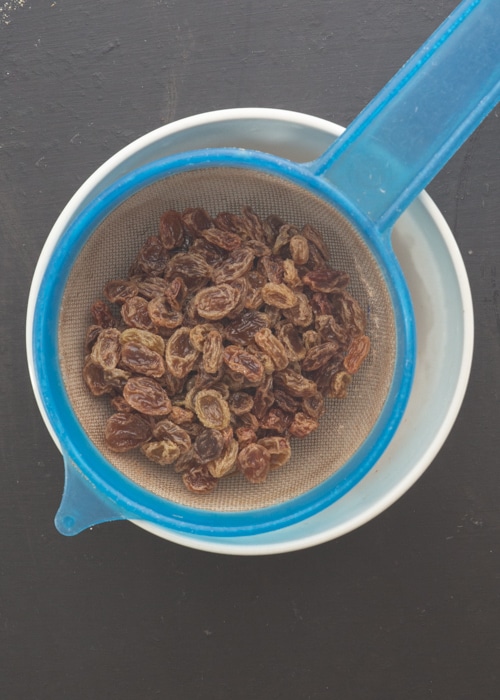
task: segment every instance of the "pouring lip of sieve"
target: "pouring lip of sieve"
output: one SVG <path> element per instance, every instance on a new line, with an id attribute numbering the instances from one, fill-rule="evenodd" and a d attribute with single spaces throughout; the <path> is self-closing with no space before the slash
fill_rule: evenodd
<path id="1" fill-rule="evenodd" d="M 280 528 L 309 517 L 332 503 L 353 487 L 369 470 L 384 451 L 401 419 L 409 396 L 415 360 L 415 332 L 410 299 L 387 235 L 383 237 L 368 226 L 362 215 L 358 216 L 357 229 L 361 228 L 388 287 L 394 310 L 395 341 L 397 346 L 393 375 L 383 408 L 373 428 L 357 451 L 339 471 L 303 494 L 281 503 L 239 512 L 219 512 L 199 507 L 195 508 L 168 501 L 127 478 L 106 459 L 87 436 L 76 416 L 67 394 L 59 363 L 58 332 L 60 306 L 71 271 L 91 233 L 121 205 L 134 195 L 166 177 L 198 172 L 203 164 L 209 169 L 245 169 L 296 184 L 308 192 L 308 197 L 318 197 L 330 207 L 333 200 L 337 209 L 341 199 L 330 184 L 319 179 L 307 167 L 262 153 L 239 149 L 210 149 L 161 159 L 126 175 L 100 195 L 82 212 L 61 238 L 50 260 L 42 283 L 35 313 L 34 329 L 36 370 L 45 409 L 67 456 L 116 507 L 127 518 L 141 518 L 181 530 L 203 534 L 235 535 L 252 534 Z M 356 212 L 345 206 L 348 220 L 356 219 Z"/>

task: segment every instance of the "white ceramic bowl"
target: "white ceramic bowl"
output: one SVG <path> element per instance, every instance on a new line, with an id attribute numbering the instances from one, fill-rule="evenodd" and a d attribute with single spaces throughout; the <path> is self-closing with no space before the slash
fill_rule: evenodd
<path id="1" fill-rule="evenodd" d="M 470 373 L 473 343 L 473 311 L 469 285 L 463 262 L 451 232 L 440 212 L 426 193 L 422 193 L 399 220 L 393 232 L 393 245 L 408 283 L 416 316 L 418 352 L 414 384 L 404 418 L 387 450 L 367 476 L 339 500 L 318 514 L 292 526 L 263 534 L 240 537 L 214 537 L 185 534 L 143 521 L 134 521 L 137 525 L 163 538 L 194 548 L 221 553 L 245 555 L 272 554 L 309 547 L 338 537 L 364 524 L 386 509 L 408 490 L 430 464 L 448 435 L 460 409 Z M 260 150 L 300 162 L 307 162 L 319 156 L 342 131 L 341 126 L 313 117 L 293 112 L 269 109 L 233 109 L 198 115 L 167 125 L 147 134 L 123 149 L 99 168 L 74 195 L 57 220 L 41 253 L 31 286 L 27 317 L 27 352 L 30 375 L 37 402 L 48 429 L 57 445 L 61 449 L 44 409 L 34 370 L 32 335 L 34 307 L 43 275 L 55 245 L 67 227 L 90 201 L 116 180 L 130 171 L 167 155 L 205 147 L 240 147 Z"/>

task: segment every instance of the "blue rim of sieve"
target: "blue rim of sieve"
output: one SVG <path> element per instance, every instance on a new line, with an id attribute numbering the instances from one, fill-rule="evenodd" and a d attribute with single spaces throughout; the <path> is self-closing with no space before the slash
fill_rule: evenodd
<path id="1" fill-rule="evenodd" d="M 386 232 L 382 233 L 326 180 L 314 174 L 307 164 L 297 164 L 268 154 L 243 149 L 222 148 L 195 151 L 167 157 L 148 164 L 122 177 L 96 197 L 67 228 L 58 241 L 48 262 L 36 300 L 33 327 L 33 352 L 35 372 L 43 405 L 66 459 L 73 462 L 94 487 L 99 498 L 104 498 L 114 515 L 104 519 L 142 519 L 187 533 L 223 536 L 254 535 L 289 526 L 312 516 L 329 506 L 349 491 L 370 471 L 389 444 L 403 416 L 410 394 L 416 358 L 416 336 L 414 315 L 408 289 Z M 382 410 L 370 433 L 358 449 L 340 469 L 321 483 L 299 496 L 272 506 L 237 512 L 218 512 L 189 507 L 156 495 L 132 481 L 106 460 L 89 438 L 75 415 L 65 388 L 59 364 L 58 329 L 62 297 L 73 264 L 91 234 L 113 210 L 137 192 L 159 180 L 182 172 L 215 167 L 252 169 L 289 180 L 327 201 L 341 211 L 363 234 L 381 270 L 392 300 L 396 332 L 396 354 L 392 382 Z"/>

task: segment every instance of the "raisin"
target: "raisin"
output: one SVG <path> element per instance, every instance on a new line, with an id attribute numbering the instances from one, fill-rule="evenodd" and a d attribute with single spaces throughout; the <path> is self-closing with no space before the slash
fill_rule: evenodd
<path id="1" fill-rule="evenodd" d="M 333 270 L 326 267 L 325 268 L 308 271 L 302 278 L 303 283 L 310 287 L 313 291 L 326 293 L 341 290 L 345 288 L 349 282 L 349 276 L 347 273 Z"/>
<path id="2" fill-rule="evenodd" d="M 273 393 L 274 395 L 274 401 L 279 408 L 288 413 L 294 414 L 295 412 L 299 410 L 300 405 L 299 401 L 295 399 L 285 392 L 279 389 L 275 389 Z M 304 403 L 306 400 L 304 398 Z"/>
<path id="3" fill-rule="evenodd" d="M 219 479 L 233 472 L 236 467 L 236 462 L 238 455 L 239 445 L 237 441 L 232 438 L 229 443 L 225 448 L 221 456 L 208 463 L 207 466 L 210 474 L 215 478 Z"/>
<path id="4" fill-rule="evenodd" d="M 189 470 L 193 468 L 201 466 L 195 453 L 194 452 L 193 447 L 187 452 L 181 455 L 172 466 L 175 473 L 181 473 Z"/>
<path id="5" fill-rule="evenodd" d="M 349 331 L 353 335 L 362 335 L 365 333 L 366 323 L 366 317 L 358 302 L 345 292 L 340 296 L 339 294 L 337 302 L 339 309 L 339 313 L 341 322 Z"/>
<path id="6" fill-rule="evenodd" d="M 278 284 L 269 282 L 262 287 L 262 296 L 265 303 L 280 309 L 289 309 L 293 307 L 297 304 L 297 299 L 296 295 L 289 287 L 284 284 Z"/>
<path id="7" fill-rule="evenodd" d="M 159 225 L 158 236 L 165 249 L 169 250 L 181 247 L 184 241 L 184 226 L 181 214 L 174 210 L 165 211 L 160 218 Z"/>
<path id="8" fill-rule="evenodd" d="M 117 395 L 112 397 L 110 401 L 111 406 L 115 412 L 120 413 L 129 413 L 133 412 L 133 410 L 120 393 Z"/>
<path id="9" fill-rule="evenodd" d="M 172 310 L 178 311 L 182 311 L 182 305 L 187 295 L 187 288 L 185 283 L 181 277 L 174 277 L 171 281 L 167 283 L 163 295 Z"/>
<path id="10" fill-rule="evenodd" d="M 127 299 L 137 295 L 138 291 L 138 287 L 133 281 L 125 279 L 115 279 L 107 282 L 104 288 L 104 294 L 109 301 L 113 303 L 124 303 Z"/>
<path id="11" fill-rule="evenodd" d="M 229 345 L 224 349 L 223 357 L 225 364 L 234 371 L 242 375 L 250 382 L 260 382 L 264 375 L 264 369 L 262 363 L 255 356 L 236 345 Z"/>
<path id="12" fill-rule="evenodd" d="M 248 481 L 255 484 L 262 483 L 266 480 L 270 468 L 271 456 L 267 449 L 262 444 L 254 443 L 250 443 L 239 452 L 238 459 L 238 466 Z"/>
<path id="13" fill-rule="evenodd" d="M 172 397 L 179 394 L 183 391 L 186 380 L 186 376 L 180 377 L 176 377 L 169 372 L 165 372 L 165 373 L 159 380 L 164 387 L 168 394 Z"/>
<path id="14" fill-rule="evenodd" d="M 269 242 L 274 241 L 278 234 L 280 229 L 285 223 L 279 216 L 272 214 L 265 219 L 264 224 L 264 229 L 266 233 L 266 240 L 269 235 Z"/>
<path id="15" fill-rule="evenodd" d="M 104 378 L 107 385 L 121 391 L 128 380 L 132 376 L 130 372 L 124 370 L 119 368 L 112 368 L 114 369 L 104 370 Z"/>
<path id="16" fill-rule="evenodd" d="M 258 444 L 263 446 L 270 453 L 270 469 L 272 470 L 280 467 L 289 461 L 291 454 L 291 449 L 289 440 L 287 438 L 279 436 L 270 436 L 258 440 Z"/>
<path id="17" fill-rule="evenodd" d="M 216 330 L 220 330 L 223 328 L 220 325 L 211 323 L 205 323 L 201 324 L 197 324 L 190 329 L 190 341 L 193 347 L 199 352 L 203 352 L 203 347 L 208 335 L 212 331 Z"/>
<path id="18" fill-rule="evenodd" d="M 287 224 L 280 227 L 278 234 L 274 242 L 273 249 L 273 254 L 276 255 L 289 243 L 293 235 L 297 232 L 295 228 Z"/>
<path id="19" fill-rule="evenodd" d="M 303 359 L 306 353 L 306 349 L 304 345 L 303 338 L 295 326 L 292 323 L 288 322 L 281 325 L 278 329 L 277 336 L 281 342 L 290 361 L 295 361 Z"/>
<path id="20" fill-rule="evenodd" d="M 278 386 L 282 388 L 288 393 L 295 397 L 305 397 L 314 395 L 317 391 L 317 385 L 312 381 L 291 369 L 287 368 L 275 374 L 275 381 Z"/>
<path id="21" fill-rule="evenodd" d="M 254 405 L 254 400 L 251 395 L 245 392 L 239 391 L 241 392 L 235 392 L 230 395 L 228 403 L 231 410 L 234 415 L 239 416 L 252 410 Z"/>
<path id="22" fill-rule="evenodd" d="M 226 367 L 224 374 L 224 382 L 230 391 L 236 392 L 248 387 L 244 376 L 236 372 L 233 371 Z"/>
<path id="23" fill-rule="evenodd" d="M 241 277 L 229 283 L 230 286 L 236 291 L 237 297 L 237 301 L 235 306 L 232 310 L 228 315 L 228 318 L 231 319 L 239 318 L 245 307 L 246 300 L 249 289 L 249 285 L 247 280 L 245 277 Z"/>
<path id="24" fill-rule="evenodd" d="M 233 251 L 241 245 L 242 241 L 241 237 L 237 234 L 220 230 L 215 228 L 210 228 L 202 230 L 201 234 L 203 238 L 213 245 L 228 251 Z"/>
<path id="25" fill-rule="evenodd" d="M 254 343 L 247 344 L 246 350 L 256 357 L 262 365 L 266 375 L 270 375 L 274 372 L 276 368 L 272 359 L 267 353 L 263 351 Z"/>
<path id="26" fill-rule="evenodd" d="M 273 382 L 273 376 L 268 375 L 262 385 L 258 387 L 255 393 L 254 402 L 253 413 L 257 419 L 261 420 L 274 403 Z"/>
<path id="27" fill-rule="evenodd" d="M 241 427 L 245 427 L 251 429 L 252 429 L 256 434 L 260 427 L 259 421 L 256 416 L 252 413 L 246 413 L 238 417 L 238 421 L 241 425 Z"/>
<path id="28" fill-rule="evenodd" d="M 290 434 L 296 437 L 303 438 L 305 437 L 318 428 L 318 422 L 317 420 L 302 412 L 298 412 L 294 417 L 289 429 Z"/>
<path id="29" fill-rule="evenodd" d="M 273 407 L 266 413 L 260 422 L 260 427 L 264 429 L 274 431 L 283 434 L 288 430 L 293 420 L 293 416 L 290 414 L 277 407 Z"/>
<path id="30" fill-rule="evenodd" d="M 135 264 L 138 270 L 147 275 L 161 275 L 164 271 L 169 258 L 169 254 L 162 242 L 157 236 L 150 236 L 145 242 L 138 254 Z"/>
<path id="31" fill-rule="evenodd" d="M 250 238 L 257 241 L 265 241 L 265 235 L 263 223 L 257 214 L 252 209 L 248 204 L 242 208 L 241 225 L 242 230 Z"/>
<path id="32" fill-rule="evenodd" d="M 285 347 L 277 337 L 273 335 L 272 331 L 268 328 L 263 328 L 256 332 L 254 338 L 255 342 L 264 352 L 268 354 L 277 370 L 281 370 L 285 368 L 289 362 Z"/>
<path id="33" fill-rule="evenodd" d="M 228 404 L 217 391 L 210 389 L 198 391 L 194 399 L 194 408 L 199 421 L 206 427 L 221 430 L 229 426 L 230 420 L 230 412 Z"/>
<path id="34" fill-rule="evenodd" d="M 190 341 L 190 329 L 182 327 L 175 331 L 173 335 L 168 340 L 166 344 L 165 357 L 165 363 L 168 370 L 176 377 L 182 378 L 186 376 L 193 368 L 199 354 L 197 350 L 193 347 Z"/>
<path id="35" fill-rule="evenodd" d="M 224 212 L 219 212 L 213 221 L 214 226 L 218 229 L 222 231 L 227 232 L 236 233 L 241 230 L 242 224 L 242 220 L 240 216 L 231 212 L 223 211 Z"/>
<path id="36" fill-rule="evenodd" d="M 309 248 L 307 239 L 301 235 L 296 235 L 291 238 L 289 243 L 290 249 L 290 253 L 294 264 L 299 266 L 304 265 L 308 262 L 309 258 Z"/>
<path id="37" fill-rule="evenodd" d="M 261 312 L 255 311 L 246 311 L 241 314 L 240 318 L 232 321 L 225 327 L 224 334 L 227 340 L 232 343 L 236 343 L 244 345 L 249 343 L 253 338 L 256 332 L 260 329 L 269 326 L 269 319 L 267 315 Z"/>
<path id="38" fill-rule="evenodd" d="M 313 311 L 316 316 L 321 315 L 332 315 L 334 311 L 332 302 L 328 295 L 320 292 L 317 292 L 312 295 L 311 304 Z"/>
<path id="39" fill-rule="evenodd" d="M 171 258 L 165 270 L 165 277 L 169 282 L 176 278 L 180 278 L 184 283 L 187 289 L 192 292 L 197 290 L 204 286 L 211 276 L 211 268 L 202 256 L 198 254 L 184 253 L 178 253 Z"/>
<path id="40" fill-rule="evenodd" d="M 116 324 L 113 316 L 111 311 L 109 307 L 105 302 L 101 300 L 96 300 L 91 306 L 91 314 L 95 324 L 103 328 L 107 328 L 114 327 Z"/>
<path id="41" fill-rule="evenodd" d="M 283 315 L 286 311 L 277 307 L 271 305 L 265 304 L 263 311 L 267 319 L 267 326 L 271 328 L 275 328 L 283 319 Z"/>
<path id="42" fill-rule="evenodd" d="M 191 448 L 191 438 L 188 432 L 169 419 L 162 419 L 157 423 L 153 429 L 153 435 L 156 440 L 169 440 L 177 445 L 181 454 L 187 453 Z M 170 418 L 171 413 L 169 415 Z"/>
<path id="43" fill-rule="evenodd" d="M 271 255 L 273 251 L 264 242 L 257 240 L 246 240 L 244 244 L 246 248 L 251 250 L 254 256 L 258 258 Z"/>
<path id="44" fill-rule="evenodd" d="M 113 392 L 113 388 L 106 380 L 104 376 L 104 371 L 102 367 L 94 362 L 90 356 L 88 356 L 84 364 L 83 370 L 82 372 L 84 381 L 91 393 L 95 396 L 100 396 Z"/>
<path id="45" fill-rule="evenodd" d="M 161 377 L 165 371 L 165 364 L 161 355 L 142 344 L 135 342 L 129 342 L 122 345 L 121 356 L 121 362 L 125 367 L 133 372 L 152 377 L 157 378 Z"/>
<path id="46" fill-rule="evenodd" d="M 219 248 L 211 244 L 203 238 L 197 238 L 192 244 L 189 249 L 190 254 L 196 254 L 203 258 L 207 262 L 209 266 L 214 267 L 216 266 L 224 260 L 226 256 L 226 252 Z"/>
<path id="47" fill-rule="evenodd" d="M 248 272 L 247 277 L 250 287 L 257 289 L 262 288 L 267 281 L 266 277 L 262 273 L 257 270 L 252 269 Z"/>
<path id="48" fill-rule="evenodd" d="M 203 347 L 203 367 L 205 371 L 210 374 L 216 374 L 222 365 L 223 357 L 223 349 L 222 337 L 219 331 L 214 330 L 209 332 Z"/>
<path id="49" fill-rule="evenodd" d="M 357 372 L 367 355 L 370 349 L 370 339 L 366 336 L 358 336 L 353 339 L 350 345 L 346 356 L 343 362 L 345 370 L 351 374 L 353 374 Z"/>
<path id="50" fill-rule="evenodd" d="M 166 296 L 157 296 L 148 302 L 148 313 L 153 323 L 158 327 L 173 329 L 177 328 L 183 324 L 183 314 L 179 311 L 172 308 L 168 302 Z"/>
<path id="51" fill-rule="evenodd" d="M 169 420 L 174 423 L 178 425 L 186 425 L 192 423 L 194 419 L 194 415 L 193 411 L 174 405 L 171 410 L 169 414 Z"/>
<path id="52" fill-rule="evenodd" d="M 301 229 L 301 235 L 306 238 L 309 242 L 313 244 L 320 253 L 324 260 L 329 260 L 329 252 L 323 239 L 319 232 L 314 229 L 311 225 L 307 224 Z"/>
<path id="53" fill-rule="evenodd" d="M 202 432 L 203 428 L 203 426 L 198 422 L 191 422 L 193 423 L 188 423 L 183 426 L 186 431 L 190 435 L 192 439 L 194 439 Z M 197 462 L 198 464 L 198 459 Z"/>
<path id="54" fill-rule="evenodd" d="M 131 377 L 126 383 L 123 389 L 123 396 L 129 405 L 134 409 L 141 413 L 148 415 L 160 416 L 168 414 L 171 409 L 171 402 L 168 395 L 158 382 L 149 377 Z"/>
<path id="55" fill-rule="evenodd" d="M 141 446 L 142 451 L 148 459 L 160 465 L 169 465 L 174 463 L 180 456 L 180 449 L 173 441 L 166 439 L 168 440 L 154 441 L 146 443 Z"/>
<path id="56" fill-rule="evenodd" d="M 303 356 L 304 357 L 307 351 L 314 347 L 322 342 L 322 336 L 315 330 L 310 329 L 306 331 L 302 334 L 303 347 L 305 348 Z"/>
<path id="57" fill-rule="evenodd" d="M 259 272 L 264 275 L 267 282 L 278 285 L 283 282 L 284 273 L 283 260 L 276 256 L 273 255 L 269 256 L 264 256 L 259 259 L 257 268 Z"/>
<path id="58" fill-rule="evenodd" d="M 237 290 L 229 285 L 224 283 L 219 285 L 205 288 L 199 291 L 194 298 L 194 305 L 198 314 L 202 317 L 209 320 L 220 320 L 227 316 L 235 307 L 238 302 L 238 294 Z"/>
<path id="59" fill-rule="evenodd" d="M 318 369 L 328 363 L 338 352 L 339 348 L 339 344 L 333 341 L 320 344 L 313 347 L 308 350 L 302 362 L 302 369 L 305 371 L 312 371 Z"/>
<path id="60" fill-rule="evenodd" d="M 264 304 L 261 291 L 262 287 L 266 282 L 265 278 L 257 270 L 252 270 L 247 274 L 248 288 L 245 304 L 245 309 L 256 310 Z"/>
<path id="61" fill-rule="evenodd" d="M 85 344 L 85 350 L 88 355 L 90 353 L 99 335 L 103 329 L 102 327 L 94 324 L 89 326 L 86 333 Z"/>
<path id="62" fill-rule="evenodd" d="M 114 369 L 117 365 L 120 359 L 120 332 L 115 328 L 108 328 L 101 331 L 92 349 L 91 356 L 94 363 L 100 365 L 104 370 L 109 369 Z"/>
<path id="63" fill-rule="evenodd" d="M 308 374 L 310 379 L 316 383 L 319 392 L 325 396 L 329 396 L 329 388 L 331 384 L 332 378 L 342 367 L 342 358 L 338 359 L 334 358 L 324 366 Z"/>
<path id="64" fill-rule="evenodd" d="M 319 391 L 317 393 L 309 397 L 305 397 L 302 402 L 303 412 L 312 418 L 318 420 L 324 412 L 324 401 L 323 397 Z"/>
<path id="65" fill-rule="evenodd" d="M 323 342 L 332 341 L 337 342 L 343 346 L 349 342 L 350 336 L 349 330 L 343 325 L 337 322 L 333 316 L 327 315 L 317 315 L 315 321 L 315 327 Z"/>
<path id="66" fill-rule="evenodd" d="M 199 459 L 200 463 L 205 464 L 211 461 L 218 459 L 221 455 L 224 449 L 225 444 L 223 435 L 219 430 L 211 429 L 205 429 L 197 436 L 194 445 L 194 449 Z"/>
<path id="67" fill-rule="evenodd" d="M 326 260 L 316 245 L 310 241 L 308 241 L 309 251 L 309 259 L 307 264 L 305 267 L 309 270 L 317 270 L 329 268 Z"/>
<path id="68" fill-rule="evenodd" d="M 182 480 L 187 489 L 192 492 L 198 494 L 206 494 L 212 492 L 217 485 L 218 481 L 208 470 L 207 465 L 196 465 L 191 467 L 182 474 Z"/>
<path id="69" fill-rule="evenodd" d="M 238 248 L 229 254 L 225 260 L 213 268 L 213 281 L 217 284 L 231 282 L 245 275 L 251 269 L 255 256 L 253 252 L 249 247 L 245 245 Z"/>
<path id="70" fill-rule="evenodd" d="M 244 447 L 251 443 L 257 442 L 257 436 L 256 432 L 252 429 L 244 426 L 241 426 L 236 429 L 236 439 L 238 443 L 240 451 Z"/>
<path id="71" fill-rule="evenodd" d="M 165 348 L 165 343 L 163 337 L 151 332 L 134 328 L 130 328 L 123 331 L 120 336 L 120 341 L 122 345 L 129 342 L 132 342 L 140 344 L 156 352 L 161 355 L 163 355 Z"/>
<path id="72" fill-rule="evenodd" d="M 135 296 L 126 300 L 121 307 L 121 315 L 126 325 L 144 330 L 154 331 L 155 329 L 154 325 L 148 313 L 148 301 L 140 296 Z"/>
<path id="73" fill-rule="evenodd" d="M 230 397 L 230 391 L 228 385 L 224 382 L 220 381 L 216 381 L 211 384 L 210 388 L 214 389 L 214 390 L 219 392 L 224 400 L 228 401 Z M 218 373 L 219 375 L 223 371 L 223 367 Z"/>
<path id="74" fill-rule="evenodd" d="M 190 208 L 183 211 L 181 216 L 184 225 L 190 233 L 198 234 L 205 229 L 212 226 L 212 220 L 204 209 L 200 208 Z"/>
<path id="75" fill-rule="evenodd" d="M 295 294 L 296 304 L 291 308 L 285 309 L 283 313 L 284 317 L 295 325 L 306 328 L 313 323 L 313 313 L 310 301 L 304 293 L 296 291 Z"/>
<path id="76" fill-rule="evenodd" d="M 164 279 L 160 277 L 149 277 L 143 280 L 137 281 L 137 290 L 138 295 L 148 300 L 148 301 L 156 297 L 164 294 L 168 285 Z"/>
<path id="77" fill-rule="evenodd" d="M 107 446 L 114 452 L 125 452 L 135 448 L 146 442 L 151 437 L 151 427 L 148 422 L 135 413 L 115 413 L 107 420 L 105 428 L 105 441 Z"/>
<path id="78" fill-rule="evenodd" d="M 293 260 L 289 259 L 285 259 L 283 262 L 283 282 L 294 290 L 302 288 L 303 286 L 301 278 Z"/>

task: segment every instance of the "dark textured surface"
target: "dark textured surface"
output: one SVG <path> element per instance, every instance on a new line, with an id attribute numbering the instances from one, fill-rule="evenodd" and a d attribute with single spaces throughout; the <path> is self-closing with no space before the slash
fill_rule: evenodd
<path id="1" fill-rule="evenodd" d="M 425 475 L 401 500 L 371 523 L 343 538 L 304 552 L 248 559 L 201 553 L 160 540 L 128 523 L 111 523 L 66 540 L 52 526 L 63 484 L 62 463 L 38 413 L 29 383 L 24 352 L 24 316 L 30 281 L 41 247 L 57 215 L 78 186 L 109 156 L 144 132 L 183 116 L 225 107 L 264 106 L 292 109 L 347 124 L 457 3 L 453 1 L 323 0 L 211 0 L 108 0 L 0 1 L 0 354 L 2 365 L 0 376 L 0 698 L 42 700 L 102 698 L 251 699 L 258 698 L 374 700 L 440 698 L 493 700 L 499 696 L 500 630 L 500 484 L 499 465 L 500 321 L 498 268 L 500 264 L 500 198 L 499 111 L 493 112 L 428 189 L 452 227 L 466 263 L 475 303 L 476 341 L 472 375 L 463 408 L 447 442 Z"/>

